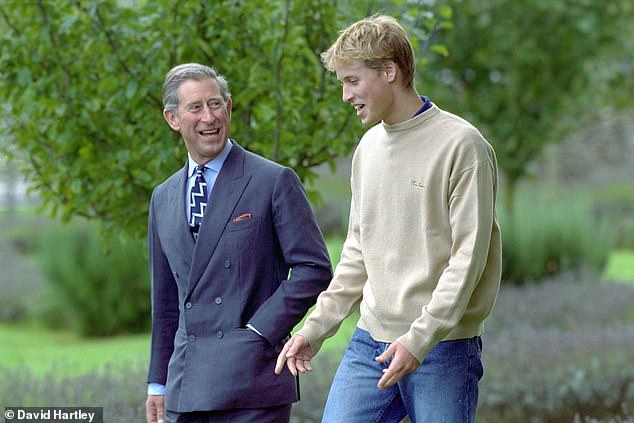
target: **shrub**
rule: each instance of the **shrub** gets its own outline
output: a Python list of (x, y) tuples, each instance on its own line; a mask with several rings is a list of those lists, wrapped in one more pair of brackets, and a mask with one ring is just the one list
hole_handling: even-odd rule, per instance
[(64, 227), (57, 227), (44, 234), (38, 256), (42, 271), (49, 286), (51, 302), (47, 320), (56, 320), (60, 317), (74, 326), (81, 335), (104, 336), (122, 333), (143, 331), (149, 329), (150, 309), (150, 288), (145, 244), (139, 240), (112, 239), (107, 243), (101, 236), (96, 226), (85, 223), (75, 223)]
[(0, 396), (5, 406), (34, 407), (103, 407), (103, 421), (116, 423), (140, 422), (145, 421), (144, 401), (146, 397), (145, 368), (136, 364), (126, 363), (116, 367), (108, 366), (76, 377), (64, 377), (64, 367), (58, 367), (41, 376), (33, 373), (26, 367), (8, 368), (0, 366), (0, 378), (3, 382), (0, 386)]
[(32, 315), (35, 309), (41, 302), (43, 281), (37, 269), (25, 258), (16, 253), (11, 246), (0, 242), (0, 246), (3, 250), (0, 256), (0, 297), (0, 321), (13, 323), (28, 320)]
[(548, 276), (567, 271), (589, 269), (600, 275), (606, 264), (615, 239), (615, 233), (605, 220), (600, 220), (593, 215), (591, 204), (583, 195), (572, 192), (556, 196), (545, 191), (536, 191), (520, 190), (511, 213), (501, 207), (498, 210), (503, 242), (503, 279), (518, 284), (539, 281)]
[(580, 281), (576, 274), (563, 274), (540, 285), (523, 287), (503, 286), (492, 316), (485, 325), (483, 358), (485, 369), (485, 375), (481, 385), (479, 420), (492, 423), (513, 421), (542, 422), (571, 422), (576, 415), (578, 419), (594, 418), (604, 419), (615, 416), (631, 418), (634, 407), (634, 369), (631, 364), (631, 353), (634, 349), (634, 286), (629, 284), (598, 283), (588, 279)]
[(594, 204), (594, 209), (598, 215), (610, 220), (617, 229), (616, 242), (617, 249), (634, 249), (634, 185), (629, 181), (622, 183), (615, 183), (604, 186), (593, 187), (589, 189), (589, 194)]
[(0, 213), (0, 283), (0, 321), (13, 323), (30, 320), (42, 303), (42, 290), (44, 282), (38, 268), (32, 260), (39, 241), (39, 234), (51, 223), (46, 219), (31, 216), (24, 212), (10, 218)]

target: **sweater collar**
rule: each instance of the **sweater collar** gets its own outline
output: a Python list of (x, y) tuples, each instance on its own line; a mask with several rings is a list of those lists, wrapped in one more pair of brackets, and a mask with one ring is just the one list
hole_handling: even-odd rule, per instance
[(439, 113), (440, 109), (432, 102), (427, 98), (425, 103), (430, 102), (428, 107), (423, 106), (424, 110), (413, 117), (405, 121), (390, 125), (382, 121), (381, 124), (386, 132), (390, 133), (402, 131), (411, 129), (422, 124), (422, 123), (427, 121)]

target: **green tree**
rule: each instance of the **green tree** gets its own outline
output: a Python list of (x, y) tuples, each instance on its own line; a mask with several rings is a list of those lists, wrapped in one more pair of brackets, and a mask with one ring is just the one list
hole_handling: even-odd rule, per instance
[(2, 137), (1, 150), (20, 159), (23, 172), (27, 174), (50, 212), (65, 219), (78, 215), (101, 220), (111, 226), (140, 236), (145, 233), (147, 206), (152, 187), (183, 164), (183, 147), (178, 136), (171, 134), (161, 115), (161, 86), (165, 72), (175, 64), (194, 61), (212, 65), (229, 78), (234, 98), (232, 136), (246, 148), (294, 168), (306, 183), (316, 174), (310, 168), (351, 152), (363, 128), (341, 101), (335, 77), (321, 67), (319, 56), (330, 44), (343, 26), (368, 14), (383, 10), (406, 14), (410, 22), (422, 25), (416, 29), (418, 38), (427, 39), (437, 22), (445, 20), (434, 2), (403, 1), (391, 2), (315, 0), (183, 1), (76, 0), (60, 2), (36, 1), (30, 2), (12, 1), (0, 3), (0, 69), (0, 92), (11, 136)]
[(449, 0), (453, 12), (454, 29), (444, 34), (443, 39), (449, 50), (448, 57), (437, 56), (421, 74), (427, 92), (446, 109), (458, 112), (479, 126), (494, 146), (506, 181), (508, 208), (512, 206), (516, 183), (529, 173), (531, 163), (539, 157), (546, 143), (559, 141), (566, 132), (608, 105), (632, 106), (632, 50), (634, 7), (631, 2), (622, 0), (605, 1), (599, 0), (568, 1), (564, 0), (485, 0), (471, 1)]

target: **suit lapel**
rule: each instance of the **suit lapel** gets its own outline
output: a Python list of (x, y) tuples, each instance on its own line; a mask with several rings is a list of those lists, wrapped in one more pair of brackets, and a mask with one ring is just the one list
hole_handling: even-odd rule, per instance
[(169, 200), (168, 209), (169, 216), (167, 221), (173, 222), (174, 238), (176, 240), (175, 251), (179, 251), (188, 268), (191, 266), (193, 252), (194, 250), (194, 241), (189, 228), (185, 211), (186, 197), (186, 186), (188, 166), (187, 163), (169, 188), (168, 194)]
[(199, 281), (208, 265), (223, 232), (233, 213), (238, 201), (241, 197), (251, 177), (244, 175), (244, 169), (245, 151), (235, 142), (219, 173), (210, 196), (194, 250), (188, 288), (188, 296)]

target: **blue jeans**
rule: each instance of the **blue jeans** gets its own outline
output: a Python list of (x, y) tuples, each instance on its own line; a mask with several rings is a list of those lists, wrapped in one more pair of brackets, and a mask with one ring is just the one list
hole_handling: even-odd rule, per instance
[(335, 376), (327, 399), (322, 422), (331, 423), (341, 423), (400, 422), (407, 414), (412, 423), (420, 422), (429, 423), (445, 422), (451, 423), (474, 422), (478, 397), (478, 381), (482, 378), (483, 369), (480, 357), (482, 346), (480, 337), (440, 342), (430, 351), (416, 371), (405, 376), (396, 384), (384, 390), (380, 390), (377, 385), (382, 373), (389, 363), (377, 363), (374, 358), (381, 354), (389, 347), (388, 343), (378, 342), (371, 338), (368, 332), (357, 328), (353, 335)]

